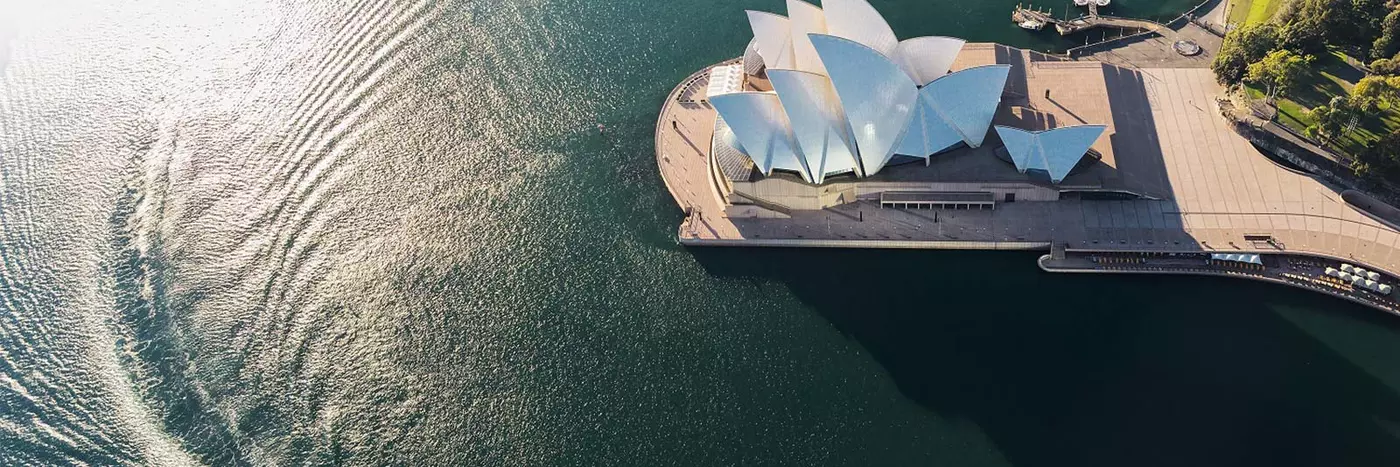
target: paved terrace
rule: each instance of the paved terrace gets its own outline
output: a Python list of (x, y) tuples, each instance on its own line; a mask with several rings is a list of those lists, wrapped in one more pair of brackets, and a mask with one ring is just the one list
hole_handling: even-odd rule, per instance
[[(976, 64), (1026, 60), (1007, 88), (1011, 102), (1018, 95), (1053, 126), (1087, 121), (1111, 126), (1094, 148), (1106, 154), (1100, 166), (1071, 177), (1092, 177), (1085, 184), (1132, 189), (1160, 200), (1094, 201), (1068, 198), (1054, 202), (1003, 203), (988, 211), (937, 211), (882, 209), (875, 202), (861, 201), (819, 211), (792, 211), (790, 218), (727, 218), (717, 176), (711, 172), (707, 155), (716, 113), (704, 103), (680, 105), (678, 97), (692, 90), (678, 88), (667, 101), (658, 122), (657, 155), (663, 178), (678, 203), (692, 213), (678, 231), (682, 243), (698, 245), (757, 245), (996, 249), (1047, 249), (1053, 242), (1072, 249), (1183, 252), (1212, 251), (1311, 254), (1361, 263), (1394, 276), (1400, 271), (1400, 234), (1346, 205), (1337, 191), (1309, 176), (1275, 165), (1230, 128), (1213, 101), (1222, 91), (1207, 68), (1133, 69), (1104, 65), (1098, 70), (1080, 61), (1063, 66), (1052, 60), (1031, 60), (1028, 54), (1006, 54), (1005, 47), (971, 43), (955, 69)], [(1245, 235), (1271, 235), (1274, 243), (1245, 241)], [(1014, 169), (1004, 162), (996, 178), (1013, 177)], [(889, 168), (887, 172), (924, 169), (922, 164)], [(979, 167), (994, 167), (985, 160), (978, 160)], [(703, 78), (690, 87), (704, 89)], [(1085, 79), (1097, 72), (1099, 80)]]
[[(1150, 21), (1122, 18), (1112, 18), (1111, 24), (1121, 28), (1141, 29), (1147, 32), (1073, 48), (1068, 51), (1068, 55), (1082, 60), (1089, 59), (1120, 66), (1136, 68), (1208, 68), (1222, 45), (1225, 28), (1225, 16), (1228, 2), (1220, 0), (1208, 0), (1184, 15), (1164, 25)], [(1192, 41), (1202, 47), (1202, 53), (1192, 56), (1182, 56), (1174, 50), (1173, 45), (1181, 40)], [(1207, 28), (1223, 33), (1218, 35)]]

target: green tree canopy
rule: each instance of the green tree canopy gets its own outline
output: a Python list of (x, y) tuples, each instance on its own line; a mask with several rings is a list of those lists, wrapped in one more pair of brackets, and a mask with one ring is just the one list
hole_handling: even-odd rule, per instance
[(1297, 83), (1308, 67), (1311, 57), (1305, 58), (1287, 50), (1276, 50), (1268, 54), (1262, 59), (1247, 66), (1246, 80), (1265, 87), (1270, 98), (1289, 92)]
[(1318, 106), (1310, 111), (1316, 122), (1305, 129), (1310, 137), (1330, 142), (1344, 135), (1350, 125), (1354, 123), (1357, 113), (1347, 98), (1335, 95), (1327, 105)]
[(1302, 54), (1316, 54), (1326, 50), (1330, 27), (1335, 22), (1333, 4), (1342, 0), (1296, 0), (1287, 4), (1277, 17), (1280, 27), (1278, 39), (1281, 47)]
[(1379, 178), (1393, 182), (1400, 181), (1400, 132), (1392, 132), (1369, 145), (1365, 150), (1361, 152), (1353, 163), (1353, 169), (1359, 176)]
[(1378, 58), (1391, 57), (1400, 51), (1400, 10), (1392, 10), (1383, 19), (1380, 26), (1380, 36), (1376, 38), (1372, 45), (1371, 54), (1373, 58)]
[(1370, 71), (1375, 74), (1384, 76), (1388, 76), (1400, 74), (1400, 62), (1392, 58), (1381, 58), (1373, 61), (1370, 65)]
[(1369, 76), (1356, 83), (1351, 92), (1351, 98), (1353, 106), (1368, 111), (1383, 107), (1389, 107), (1400, 101), (1400, 76)]
[(1363, 53), (1372, 48), (1384, 18), (1388, 11), (1386, 0), (1293, 0), (1284, 7), (1274, 19), (1280, 24), (1279, 39), (1282, 47), (1302, 55), (1314, 55), (1325, 51), (1328, 45), (1354, 49)]
[(1212, 68), (1221, 84), (1237, 84), (1245, 77), (1248, 65), (1262, 58), (1278, 45), (1277, 28), (1268, 22), (1240, 27), (1230, 32), (1225, 39), (1212, 64)]

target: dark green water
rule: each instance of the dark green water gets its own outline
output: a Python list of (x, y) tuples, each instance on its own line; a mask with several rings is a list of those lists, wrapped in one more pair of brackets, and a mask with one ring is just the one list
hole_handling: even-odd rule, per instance
[[(1034, 267), (1034, 253), (683, 249), (673, 239), (681, 215), (658, 178), (651, 144), (659, 103), (676, 82), (698, 68), (739, 54), (749, 37), (742, 9), (781, 11), (781, 2), (676, 0), (232, 1), (121, 4), (62, 0), (40, 6), (0, 5), (0, 327), (0, 464), (265, 465), (1103, 465), (1398, 465), (1400, 449), (1400, 318), (1290, 288), (1221, 279), (1047, 275)], [(1064, 46), (1023, 33), (1006, 20), (1013, 2), (874, 1), (902, 38), (936, 33), (1037, 48)], [(1116, 0), (1117, 15), (1172, 16), (1190, 2)]]

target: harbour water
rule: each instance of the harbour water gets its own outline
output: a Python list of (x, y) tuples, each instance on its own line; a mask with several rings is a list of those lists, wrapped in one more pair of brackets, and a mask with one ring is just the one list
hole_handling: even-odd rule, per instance
[[(1400, 455), (1400, 321), (1377, 311), (1288, 287), (1214, 278), (1050, 275), (1035, 268), (1035, 253), (681, 248), (673, 240), (681, 215), (657, 176), (651, 138), (661, 98), (692, 70), (739, 54), (750, 36), (742, 10), (783, 11), (778, 0), (424, 0), (112, 2), (0, 2), (0, 465), (283, 465), (287, 464), (430, 465), (1398, 465)], [(1020, 30), (1008, 18), (1015, 1), (873, 0), (901, 37), (933, 34), (1059, 50), (1068, 44)], [(1124, 16), (1171, 18), (1195, 2), (1116, 0), (1109, 11)]]

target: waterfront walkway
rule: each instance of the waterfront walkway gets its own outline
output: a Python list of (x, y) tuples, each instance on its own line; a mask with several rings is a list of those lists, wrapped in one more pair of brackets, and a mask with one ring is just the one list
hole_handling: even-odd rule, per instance
[[(1070, 49), (1067, 55), (1080, 60), (1094, 60), (1120, 66), (1138, 68), (1208, 68), (1223, 43), (1223, 37), (1212, 30), (1224, 31), (1223, 20), (1227, 2), (1219, 0), (1211, 0), (1202, 4), (1187, 14), (1165, 25), (1149, 21), (1119, 18), (1112, 18), (1116, 22), (1104, 24), (1122, 28), (1144, 29), (1148, 31)], [(1173, 45), (1179, 41), (1191, 41), (1201, 47), (1201, 53), (1191, 56), (1184, 56), (1174, 50)]]
[(711, 140), (713, 136), (716, 113), (709, 105), (694, 98), (696, 93), (703, 94), (708, 83), (710, 66), (693, 74), (669, 94), (658, 119), (656, 136), (657, 162), (667, 189), (688, 215), (679, 235), (683, 238), (741, 238), (741, 233), (724, 216), (725, 204), (709, 160)]

